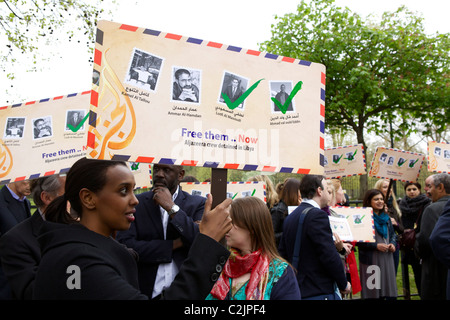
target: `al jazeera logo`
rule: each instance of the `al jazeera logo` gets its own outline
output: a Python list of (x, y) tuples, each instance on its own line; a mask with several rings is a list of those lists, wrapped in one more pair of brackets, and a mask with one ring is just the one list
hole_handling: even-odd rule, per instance
[(0, 178), (3, 178), (8, 175), (11, 170), (13, 166), (13, 158), (11, 153), (8, 147), (4, 144), (2, 140), (0, 138)]
[(106, 57), (107, 49), (103, 61), (105, 65), (101, 73), (101, 86), (98, 96), (98, 101), (90, 102), (96, 107), (94, 112), (95, 121), (89, 128), (89, 134), (96, 139), (88, 145), (93, 149), (90, 153), (91, 158), (106, 159), (111, 159), (114, 155), (108, 150), (120, 150), (128, 146), (134, 138), (136, 131), (136, 118), (133, 106), (129, 97), (121, 94), (126, 90), (108, 63)]

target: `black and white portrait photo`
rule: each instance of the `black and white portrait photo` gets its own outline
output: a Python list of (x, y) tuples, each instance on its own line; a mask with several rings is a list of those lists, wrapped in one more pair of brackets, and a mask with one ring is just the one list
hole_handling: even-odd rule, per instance
[(196, 103), (200, 103), (200, 95), (201, 71), (197, 70), (179, 67), (173, 67), (172, 82), (172, 101), (180, 101)]
[[(281, 105), (285, 105), (286, 102), (293, 88), (293, 86), (292, 81), (270, 81), (269, 86), (270, 84), (270, 87), (271, 97), (277, 99), (275, 100), (279, 101)], [(277, 105), (272, 101), (272, 113), (281, 113), (281, 111)], [(290, 112), (295, 111), (293, 101), (291, 101), (288, 106), (286, 112), (292, 111)]]
[[(66, 113), (66, 120), (65, 131), (72, 131), (69, 127), (71, 124), (72, 128), (76, 128), (79, 126), (86, 114), (86, 110), (68, 110)], [(84, 126), (85, 122), (80, 128), (81, 132), (82, 131), (84, 130)]]
[(50, 116), (47, 116), (38, 118), (32, 120), (33, 124), (33, 139), (39, 139), (43, 138), (52, 137), (53, 135), (52, 117)]
[(19, 139), (23, 138), (24, 134), (25, 124), (25, 118), (23, 117), (15, 117), (11, 118), (7, 118), (6, 126), (5, 129), (3, 137), (5, 139)]
[[(219, 98), (219, 102), (226, 104), (223, 95), (225, 94), (233, 104), (248, 88), (249, 80), (243, 77), (227, 72), (225, 72), (223, 77), (222, 86)], [(240, 110), (244, 110), (244, 102), (242, 102), (236, 109)]]
[(135, 48), (133, 51), (130, 61), (130, 63), (126, 77), (124, 82), (131, 85), (135, 86), (148, 91), (155, 91), (157, 85), (163, 62), (163, 58), (161, 58), (151, 54)]

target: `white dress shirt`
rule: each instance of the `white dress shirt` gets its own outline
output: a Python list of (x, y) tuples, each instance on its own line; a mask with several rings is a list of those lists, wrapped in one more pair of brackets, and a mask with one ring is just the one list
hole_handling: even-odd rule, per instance
[[(172, 261), (169, 263), (165, 263), (159, 264), (152, 294), (152, 298), (160, 294), (165, 288), (170, 286), (178, 272), (178, 268), (176, 264)], [(160, 206), (161, 217), (163, 226), (164, 235), (164, 239), (166, 239), (166, 233), (168, 224), (169, 216), (166, 210)], [(174, 202), (179, 192), (179, 187), (178, 186), (172, 198)]]

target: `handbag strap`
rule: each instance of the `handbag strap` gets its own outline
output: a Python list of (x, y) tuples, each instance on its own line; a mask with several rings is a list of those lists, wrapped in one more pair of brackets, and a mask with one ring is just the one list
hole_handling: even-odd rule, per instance
[(299, 257), (301, 241), (302, 232), (303, 226), (303, 222), (305, 218), (306, 214), (313, 207), (308, 207), (303, 210), (300, 215), (299, 220), (296, 236), (296, 238), (294, 248), (292, 264), (296, 271), (297, 270), (298, 270)]

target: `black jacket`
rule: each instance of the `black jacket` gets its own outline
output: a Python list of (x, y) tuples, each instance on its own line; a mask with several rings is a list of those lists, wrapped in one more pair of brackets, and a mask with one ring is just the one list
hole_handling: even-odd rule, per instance
[[(39, 239), (42, 252), (42, 258), (35, 280), (34, 299), (81, 299), (86, 300), (113, 299), (117, 300), (134, 299), (148, 299), (148, 297), (140, 292), (138, 288), (137, 270), (136, 261), (125, 247), (112, 238), (108, 238), (92, 231), (79, 224), (66, 225), (44, 222)], [(204, 299), (210, 291), (218, 276), (217, 270), (222, 268), (228, 258), (229, 252), (217, 242), (203, 234), (199, 234), (194, 241), (189, 256), (170, 288), (166, 289), (161, 298), (166, 299)], [(72, 288), (76, 281), (76, 272), (68, 267), (74, 266), (79, 268), (80, 282), (80, 289)]]
[(280, 242), (279, 251), (284, 258), (291, 263), (293, 259), (295, 242), (300, 215), (307, 208), (311, 208), (307, 213), (303, 225), (297, 277), (302, 297), (306, 298), (326, 294), (330, 294), (334, 292), (335, 282), (340, 290), (345, 290), (347, 283), (346, 276), (339, 253), (337, 251), (332, 238), (332, 233), (327, 213), (304, 202), (285, 218), (282, 237)]

